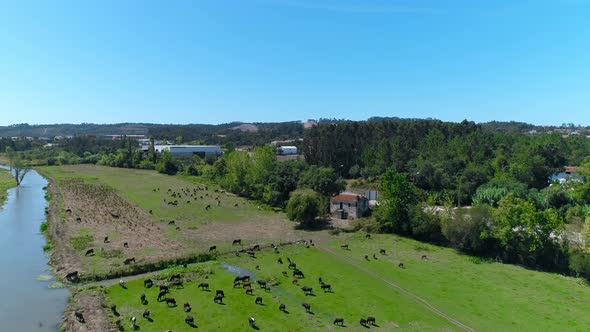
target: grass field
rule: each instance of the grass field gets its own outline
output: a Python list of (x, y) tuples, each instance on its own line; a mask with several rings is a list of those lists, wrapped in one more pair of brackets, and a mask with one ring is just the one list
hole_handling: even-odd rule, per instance
[(8, 170), (2, 169), (0, 169), (0, 209), (2, 208), (7, 198), (8, 192), (7, 194), (8, 189), (15, 186), (15, 181), (11, 174), (10, 174)]
[[(77, 254), (68, 265), (67, 270), (78, 270), (95, 275), (102, 275), (130, 268), (122, 265), (123, 260), (134, 256), (139, 264), (156, 262), (164, 259), (196, 254), (207, 250), (214, 243), (220, 251), (229, 250), (233, 239), (240, 238), (246, 243), (288, 242), (299, 238), (291, 223), (286, 220), (284, 214), (265, 209), (243, 198), (227, 193), (222, 193), (217, 186), (207, 183), (201, 183), (199, 178), (162, 175), (154, 171), (114, 168), (89, 165), (74, 165), (72, 166), (46, 167), (37, 168), (42, 174), (54, 180), (60, 193), (60, 219), (66, 221), (59, 227), (66, 228), (56, 233), (68, 235), (58, 237), (57, 241), (67, 241)], [(94, 249), (96, 255), (84, 256), (88, 249)], [(109, 242), (104, 244), (103, 239), (108, 236)], [(173, 201), (177, 201), (177, 205), (169, 205)], [(116, 213), (117, 219), (110, 216)], [(129, 243), (128, 247), (123, 246), (125, 242)], [(64, 213), (69, 208), (72, 212)], [(173, 197), (173, 193), (181, 195)]]
[[(191, 304), (197, 325), (205, 330), (224, 329), (230, 331), (245, 330), (248, 316), (254, 316), (261, 330), (273, 331), (302, 330), (340, 330), (331, 324), (334, 317), (343, 317), (347, 326), (344, 330), (366, 330), (357, 323), (361, 317), (369, 315), (376, 316), (378, 326), (370, 329), (389, 331), (394, 330), (441, 331), (462, 329), (430, 310), (429, 305), (468, 327), (478, 331), (587, 331), (590, 327), (590, 318), (584, 314), (590, 303), (590, 288), (581, 280), (528, 270), (515, 266), (496, 263), (485, 263), (471, 257), (457, 254), (454, 250), (428, 245), (411, 240), (387, 235), (374, 235), (372, 239), (366, 239), (361, 234), (338, 236), (321, 245), (307, 249), (301, 245), (282, 248), (280, 255), (267, 250), (254, 258), (227, 256), (204, 266), (213, 272), (208, 278), (212, 290), (223, 289), (226, 293), (226, 306), (215, 305), (212, 300), (213, 294), (198, 290), (196, 285), (205, 278), (199, 277), (186, 284), (184, 289), (172, 290), (171, 296), (177, 300), (179, 307), (169, 308), (163, 303), (154, 302), (158, 290), (143, 288), (143, 279), (129, 282), (129, 289), (125, 290), (116, 285), (109, 288), (109, 299), (118, 305), (124, 322), (132, 315), (137, 316), (142, 331), (186, 330), (182, 308), (184, 301)], [(254, 296), (245, 295), (243, 289), (232, 289), (233, 275), (223, 269), (221, 261), (253, 271), (255, 277), (279, 283), (268, 292), (255, 288)], [(298, 287), (291, 283), (292, 277), (284, 277), (280, 272), (288, 271), (287, 266), (277, 263), (277, 257), (290, 257), (305, 274)], [(335, 293), (324, 293), (319, 287), (319, 276), (333, 287)], [(151, 323), (139, 318), (146, 307), (155, 315)], [(305, 285), (312, 286), (316, 296), (305, 296), (299, 287)], [(303, 300), (311, 304), (314, 315), (306, 315), (300, 304)], [(146, 292), (150, 304), (143, 306), (139, 303), (139, 294)], [(278, 311), (278, 303), (285, 303), (290, 313), (284, 314)], [(262, 296), (266, 305), (257, 307), (254, 302), (255, 296)], [(350, 250), (340, 249), (340, 243), (349, 243)], [(386, 249), (387, 255), (377, 253), (380, 248)], [(405, 269), (398, 268), (399, 261), (404, 263)]]

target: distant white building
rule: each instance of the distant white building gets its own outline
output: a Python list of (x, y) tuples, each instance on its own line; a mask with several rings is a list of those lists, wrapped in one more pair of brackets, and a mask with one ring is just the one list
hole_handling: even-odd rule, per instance
[(216, 156), (220, 156), (222, 153), (220, 146), (216, 145), (155, 145), (154, 150), (159, 153), (161, 153), (165, 151), (169, 151), (172, 155), (180, 156), (185, 155), (191, 155), (195, 154), (200, 155), (207, 156), (211, 155)]
[(297, 155), (298, 153), (297, 147), (295, 146), (281, 146), (277, 148), (277, 151), (279, 155)]

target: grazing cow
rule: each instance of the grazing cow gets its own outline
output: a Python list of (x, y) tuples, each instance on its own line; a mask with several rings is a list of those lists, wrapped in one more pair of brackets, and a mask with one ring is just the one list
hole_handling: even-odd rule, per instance
[(76, 310), (74, 314), (75, 318), (81, 323), (85, 323), (85, 320), (83, 315), (82, 312)]
[(148, 319), (149, 321), (150, 312), (147, 308), (143, 313), (142, 316), (144, 319)]
[(200, 288), (202, 289), (200, 290), (209, 290), (209, 284), (205, 282), (201, 282), (198, 286)]
[(243, 288), (251, 288), (252, 284), (251, 286), (251, 282), (247, 281), (249, 282), (244, 282), (243, 284)]
[(72, 210), (68, 208), (68, 210), (67, 208), (65, 212), (71, 214), (72, 212)]
[(130, 318), (131, 324), (131, 328), (134, 330), (138, 329), (137, 328), (136, 321), (136, 317), (134, 316)]
[(296, 269), (294, 270), (293, 271), (293, 276), (296, 277), (300, 278), (304, 278), (304, 275), (302, 271), (297, 269)]
[(180, 231), (181, 228), (178, 226), (174, 229), (177, 231)]
[(253, 295), (253, 289), (251, 288), (247, 288), (245, 292), (247, 295)]
[(215, 250), (218, 248), (215, 246), (211, 246), (209, 249), (210, 252)]
[(405, 268), (404, 263), (400, 262), (398, 265), (398, 267), (404, 269)]
[(364, 255), (364, 259), (368, 261), (369, 260), (369, 256), (368, 255)]
[(250, 326), (254, 328), (256, 326), (255, 323), (255, 319), (253, 317), (249, 317), (248, 321), (249, 325)]
[(377, 258), (376, 254), (373, 254), (373, 259), (377, 260)]
[(122, 288), (126, 288), (126, 285), (124, 280), (122, 279), (119, 280), (119, 284)]
[(187, 315), (185, 318), (185, 323), (189, 325), (189, 326), (193, 326), (194, 324), (194, 319), (191, 315)]
[(214, 302), (217, 303), (223, 303), (223, 296), (217, 295), (214, 298)]
[(223, 290), (216, 290), (216, 296), (218, 296), (225, 297), (224, 292)]
[(251, 248), (251, 249), (255, 251), (260, 251), (260, 246), (261, 245), (257, 244), (255, 245)]
[(232, 245), (241, 245), (241, 239), (235, 239), (232, 241)]
[(377, 324), (376, 323), (375, 317), (369, 316), (368, 318), (367, 316), (366, 322), (367, 320), (367, 324), (373, 325)]
[(187, 302), (188, 303), (184, 303), (183, 308), (183, 309), (185, 312), (189, 312), (191, 311), (191, 307), (189, 303)]
[(288, 265), (288, 268), (291, 269), (296, 269), (296, 264), (294, 262), (290, 262)]
[(334, 325), (344, 326), (344, 319), (342, 318), (335, 318), (333, 322)]
[(427, 255), (422, 255), (421, 258), (423, 260), (428, 260), (428, 259)]
[(153, 214), (153, 210), (152, 212), (151, 208), (148, 212), (149, 214)]
[(260, 270), (260, 266), (258, 265), (256, 265), (255, 269), (258, 270)]
[(331, 286), (330, 284), (322, 283), (321, 286), (322, 290), (324, 290), (324, 292), (332, 292)]
[(173, 298), (166, 298), (165, 301), (168, 306), (172, 305), (173, 306), (177, 306), (176, 300)]
[(368, 327), (367, 322), (367, 320), (363, 318), (361, 318), (359, 322), (361, 326), (366, 327)]
[(159, 285), (159, 290), (162, 291), (168, 292), (169, 291), (169, 287), (166, 285)]
[(168, 222), (168, 225), (175, 225), (175, 220), (172, 220)]
[(88, 249), (85, 254), (85, 256), (89, 256), (94, 255), (94, 249), (90, 248), (92, 249)]
[(306, 302), (302, 303), (302, 305), (308, 314), (309, 313), (311, 312), (311, 307), (309, 303), (304, 303)]
[(294, 284), (298, 284), (298, 278), (297, 280), (296, 278), (292, 280), (293, 285)]
[(347, 244), (342, 244), (339, 246), (343, 249), (349, 250), (347, 249), (349, 249), (349, 245)]
[(255, 252), (251, 251), (248, 251), (247, 254), (252, 258), (256, 258)]
[(142, 293), (140, 296), (140, 300), (142, 304), (146, 304), (146, 297), (145, 293)]
[(283, 312), (287, 311), (286, 310), (286, 305), (281, 303), (279, 306), (279, 310)]
[(165, 290), (161, 290), (158, 295), (157, 300), (159, 302), (161, 302), (164, 297), (165, 299), (165, 297), (168, 292)]
[(132, 263), (135, 263), (136, 261), (135, 257), (133, 257), (125, 259), (123, 263), (125, 264), (123, 265), (128, 265)]
[(207, 211), (211, 208), (211, 206), (209, 203), (205, 208), (206, 212)]
[(239, 207), (239, 205), (237, 202), (235, 205), (234, 203), (234, 207), (237, 207), (235, 208)]
[(318, 278), (319, 284), (323, 284), (324, 283), (321, 277)]
[(261, 298), (263, 297), (256, 297), (255, 302), (255, 304), (262, 304), (263, 299)]
[(305, 294), (306, 295), (310, 295), (314, 294), (312, 292), (312, 288), (308, 286), (305, 286), (301, 288)]
[(174, 274), (170, 276), (169, 281), (179, 280), (181, 279), (181, 275), (179, 274)]
[(371, 239), (371, 234), (368, 233), (364, 236), (368, 239)]
[(81, 222), (81, 218), (79, 217), (77, 217), (76, 220), (79, 224)]
[(128, 242), (124, 242), (123, 246), (126, 248), (129, 248), (129, 246)]
[(112, 304), (110, 307), (112, 312), (113, 312), (114, 315), (118, 316), (117, 308), (116, 304)]
[(104, 243), (109, 243), (109, 237), (107, 236), (105, 236), (103, 242)]
[(256, 282), (259, 284), (261, 288), (266, 289), (267, 287), (267, 282), (264, 280), (257, 280)]
[(384, 249), (380, 249), (379, 252), (380, 254), (385, 255), (386, 255), (386, 250)]
[(151, 288), (153, 285), (153, 281), (151, 279), (148, 279), (144, 280), (144, 287), (147, 288)]
[(283, 264), (283, 262), (282, 258), (278, 258), (277, 262), (280, 264)]

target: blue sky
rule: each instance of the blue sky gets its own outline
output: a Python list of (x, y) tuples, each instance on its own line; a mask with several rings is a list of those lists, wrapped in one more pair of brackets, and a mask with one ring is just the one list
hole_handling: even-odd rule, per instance
[(0, 125), (17, 123), (144, 122), (169, 123), (220, 123), (232, 121), (282, 121), (324, 118), (366, 119), (371, 116), (430, 117), (453, 121), (515, 120), (539, 124), (560, 124), (564, 122), (590, 125), (590, 1), (573, 0), (551, 1), (337, 0), (314, 0), (58, 1), (23, 1), (0, 2)]

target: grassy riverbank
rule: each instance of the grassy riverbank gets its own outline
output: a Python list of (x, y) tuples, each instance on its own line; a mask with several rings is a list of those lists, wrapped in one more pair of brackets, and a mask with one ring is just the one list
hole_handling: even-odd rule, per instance
[(15, 182), (13, 177), (8, 170), (0, 169), (0, 210), (3, 205), (4, 205), (5, 199), (6, 201), (8, 195), (7, 190), (15, 186)]

